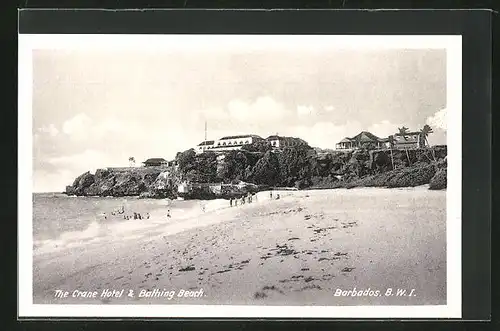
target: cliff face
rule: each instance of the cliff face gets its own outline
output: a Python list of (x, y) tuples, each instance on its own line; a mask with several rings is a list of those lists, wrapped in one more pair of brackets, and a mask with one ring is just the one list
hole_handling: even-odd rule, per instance
[(72, 185), (65, 188), (68, 195), (87, 196), (111, 196), (115, 197), (132, 196), (136, 196), (150, 192), (153, 196), (157, 191), (159, 178), (162, 173), (163, 169), (154, 167), (146, 168), (133, 168), (116, 170), (112, 169), (98, 169), (95, 174), (87, 172), (77, 177)]
[[(446, 189), (446, 145), (416, 150), (390, 150), (317, 153), (309, 147), (291, 148), (276, 152), (265, 146), (253, 146), (246, 150), (232, 151), (221, 154), (210, 153), (196, 154), (193, 149), (177, 154), (178, 167), (148, 167), (140, 168), (100, 169), (94, 174), (87, 172), (76, 178), (71, 186), (66, 186), (66, 194), (81, 196), (139, 196), (147, 198), (174, 198), (178, 195), (177, 190), (178, 185), (185, 180), (194, 184), (192, 191), (186, 198), (211, 198), (236, 196), (270, 186), (293, 186), (299, 188), (328, 188), (370, 186), (377, 187), (405, 187), (429, 184), (431, 189)], [(200, 183), (217, 183), (234, 184), (240, 182), (252, 183), (245, 186), (232, 185), (224, 185), (222, 190)]]

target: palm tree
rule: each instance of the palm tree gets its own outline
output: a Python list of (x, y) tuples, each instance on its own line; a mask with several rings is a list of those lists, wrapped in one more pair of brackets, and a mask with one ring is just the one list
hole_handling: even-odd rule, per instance
[(420, 130), (421, 138), (423, 141), (423, 145), (425, 146), (429, 146), (428, 139), (427, 141), (428, 134), (433, 133), (433, 132), (432, 128), (428, 125), (427, 124)]
[(399, 132), (399, 134), (405, 139), (403, 140), (407, 140), (406, 134), (408, 133), (409, 128), (408, 128), (404, 126), (400, 128), (398, 128)]
[(135, 159), (135, 157), (129, 157), (129, 163), (130, 167), (134, 167), (136, 162)]

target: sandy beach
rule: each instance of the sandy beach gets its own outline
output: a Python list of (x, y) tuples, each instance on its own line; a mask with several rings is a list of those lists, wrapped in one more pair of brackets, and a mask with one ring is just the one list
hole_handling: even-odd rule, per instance
[[(178, 214), (174, 212), (171, 219), (165, 220), (161, 212), (152, 215), (151, 219), (138, 221), (151, 223), (150, 227), (105, 242), (99, 241), (33, 255), (33, 303), (70, 304), (153, 304), (348, 305), (425, 305), (446, 303), (446, 191), (429, 191), (425, 186), (407, 189), (379, 189), (373, 188), (306, 191), (283, 191), (279, 200), (270, 199), (269, 192), (260, 192), (254, 203), (230, 207), (226, 200), (205, 201), (205, 212), (198, 208)], [(101, 298), (103, 290), (120, 292), (122, 297)], [(334, 295), (352, 289), (365, 291), (366, 295)], [(138, 296), (143, 290), (163, 294), (159, 297)], [(406, 290), (406, 295), (384, 295), (388, 291)], [(56, 290), (69, 292), (68, 297), (56, 297)], [(84, 297), (88, 292), (98, 292), (95, 298)], [(192, 297), (178, 297), (182, 290)], [(130, 289), (135, 293), (128, 297)]]

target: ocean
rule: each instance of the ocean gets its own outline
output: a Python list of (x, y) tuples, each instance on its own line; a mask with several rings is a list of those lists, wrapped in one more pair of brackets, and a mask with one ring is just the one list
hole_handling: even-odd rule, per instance
[[(86, 244), (90, 242), (118, 239), (133, 236), (174, 221), (173, 218), (166, 217), (169, 209), (171, 216), (175, 216), (175, 222), (179, 221), (202, 209), (206, 202), (190, 200), (183, 201), (179, 200), (157, 199), (139, 199), (135, 197), (116, 198), (112, 197), (77, 197), (56, 193), (33, 193), (33, 242), (34, 254), (55, 250), (60, 250), (68, 247)], [(141, 215), (141, 219), (133, 219), (134, 212)], [(123, 206), (124, 214), (112, 213), (121, 209)], [(129, 215), (129, 219), (124, 218)]]

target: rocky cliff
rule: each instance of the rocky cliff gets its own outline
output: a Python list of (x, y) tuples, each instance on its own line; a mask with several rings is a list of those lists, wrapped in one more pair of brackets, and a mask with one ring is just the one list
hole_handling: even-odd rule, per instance
[[(219, 154), (211, 153), (196, 154), (192, 149), (178, 154), (176, 158), (178, 167), (109, 168), (97, 170), (95, 174), (87, 172), (77, 177), (71, 185), (66, 187), (66, 194), (81, 196), (139, 196), (147, 198), (174, 198), (178, 195), (177, 186), (184, 181), (194, 184), (189, 198), (207, 198), (227, 197), (275, 186), (304, 188), (329, 188), (370, 186), (375, 187), (408, 187), (429, 184), (431, 189), (446, 189), (446, 146), (439, 146), (414, 150), (382, 150), (374, 151), (362, 150), (346, 152), (329, 151), (321, 154), (309, 147), (289, 148), (280, 151), (272, 150), (269, 146), (250, 146), (246, 149)], [(235, 184), (226, 186), (218, 191), (206, 183)], [(242, 186), (235, 183), (250, 183)]]

